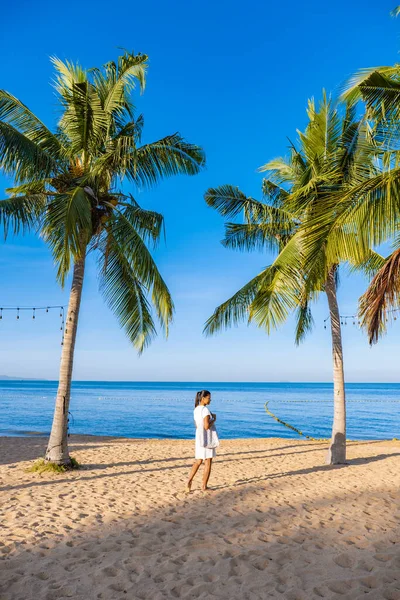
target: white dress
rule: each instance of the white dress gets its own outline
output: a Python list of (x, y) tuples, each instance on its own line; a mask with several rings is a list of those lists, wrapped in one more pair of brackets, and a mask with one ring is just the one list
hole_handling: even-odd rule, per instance
[(204, 433), (204, 419), (207, 415), (212, 416), (209, 410), (206, 406), (200, 405), (194, 409), (194, 419), (196, 426), (195, 451), (195, 459), (203, 459), (214, 458), (216, 455), (216, 448), (204, 448), (202, 444)]

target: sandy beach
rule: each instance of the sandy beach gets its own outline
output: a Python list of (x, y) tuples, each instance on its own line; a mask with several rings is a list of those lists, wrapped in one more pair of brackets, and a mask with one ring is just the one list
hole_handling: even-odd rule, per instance
[(278, 439), (224, 440), (215, 463), (210, 483), (214, 491), (201, 493), (199, 477), (190, 496), (183, 491), (192, 458), (193, 442), (173, 440), (137, 440), (76, 436), (71, 438), (71, 453), (83, 466), (82, 470), (58, 475), (25, 473), (31, 461), (45, 452), (45, 438), (0, 438), (1, 600), (116, 599), (212, 598), (241, 599), (281, 598), (287, 600), (336, 599), (400, 600), (400, 473), (399, 466), (400, 442), (349, 442), (348, 465), (341, 467), (324, 466), (326, 443)]

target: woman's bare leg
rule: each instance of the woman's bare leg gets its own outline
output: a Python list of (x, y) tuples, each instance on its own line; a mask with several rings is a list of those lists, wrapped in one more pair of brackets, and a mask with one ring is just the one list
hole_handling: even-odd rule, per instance
[(207, 486), (209, 478), (211, 473), (212, 460), (211, 458), (209, 459), (205, 459), (205, 466), (203, 474), (202, 490), (205, 491), (207, 490)]
[(202, 459), (196, 459), (194, 463), (193, 464), (189, 477), (186, 488), (186, 492), (188, 493), (191, 491), (191, 487), (193, 479), (202, 463)]

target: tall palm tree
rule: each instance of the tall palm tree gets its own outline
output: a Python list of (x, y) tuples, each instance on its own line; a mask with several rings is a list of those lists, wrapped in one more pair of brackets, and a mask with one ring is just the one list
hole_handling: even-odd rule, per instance
[(343, 257), (336, 251), (336, 238), (343, 239), (347, 250), (346, 259), (351, 258), (353, 263), (366, 268), (371, 262), (378, 261), (379, 257), (367, 249), (360, 248), (348, 230), (336, 228), (320, 245), (318, 254), (309, 259), (304, 248), (309, 220), (325, 212), (325, 198), (365, 179), (372, 171), (372, 152), (367, 140), (367, 130), (364, 124), (357, 120), (354, 109), (348, 106), (343, 115), (325, 94), (317, 110), (312, 99), (308, 106), (309, 124), (304, 132), (299, 132), (299, 146), (292, 145), (289, 159), (277, 158), (260, 169), (269, 173), (263, 184), (264, 200), (260, 202), (247, 197), (236, 188), (225, 186), (207, 191), (205, 197), (207, 203), (229, 219), (243, 213), (245, 223), (227, 223), (224, 245), (231, 248), (251, 250), (259, 248), (274, 249), (278, 252), (276, 260), (218, 308), (206, 323), (205, 332), (210, 334), (239, 322), (246, 318), (269, 332), (280, 325), (292, 312), (296, 312), (296, 343), (300, 342), (313, 325), (310, 304), (324, 291), (327, 297), (330, 317), (333, 359), (334, 415), (331, 441), (327, 461), (331, 464), (345, 463), (346, 454), (346, 411), (342, 340), (337, 294), (338, 269)]
[(142, 209), (130, 194), (122, 193), (121, 188), (124, 179), (140, 188), (151, 186), (168, 176), (180, 174), (194, 175), (203, 167), (205, 159), (202, 149), (187, 142), (177, 133), (141, 146), (143, 115), (136, 117), (131, 95), (136, 84), (144, 88), (147, 56), (126, 52), (115, 62), (109, 62), (100, 69), (83, 70), (79, 65), (52, 59), (57, 73), (56, 88), (61, 108), (61, 116), (54, 131), (50, 131), (24, 104), (7, 92), (0, 92), (0, 168), (15, 179), (10, 198), (0, 203), (0, 220), (5, 229), (38, 226), (40, 233), (50, 246), (57, 268), (57, 278), (63, 286), (71, 268), (73, 273), (62, 351), (59, 380), (53, 423), (46, 453), (46, 460), (59, 464), (69, 465), (67, 426), (74, 351), (87, 254), (94, 251), (97, 255), (101, 291), (131, 341), (141, 353), (156, 333), (150, 302), (166, 334), (173, 314), (173, 304), (169, 291), (156, 266), (147, 244), (157, 243), (163, 229), (163, 217), (158, 213)]

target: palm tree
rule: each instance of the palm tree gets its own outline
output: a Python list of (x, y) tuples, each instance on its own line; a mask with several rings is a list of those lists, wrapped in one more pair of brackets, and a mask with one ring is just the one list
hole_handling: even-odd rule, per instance
[(52, 428), (46, 454), (47, 461), (65, 465), (70, 464), (67, 430), (74, 351), (87, 255), (92, 251), (97, 254), (101, 292), (134, 346), (141, 353), (157, 332), (150, 303), (166, 335), (173, 313), (173, 304), (167, 287), (158, 270), (147, 245), (158, 241), (163, 230), (163, 217), (158, 213), (142, 209), (130, 194), (122, 193), (121, 188), (124, 179), (140, 188), (152, 186), (165, 177), (180, 174), (195, 175), (205, 163), (204, 153), (199, 147), (188, 143), (177, 133), (141, 146), (143, 115), (135, 117), (131, 93), (137, 83), (144, 90), (147, 56), (126, 52), (115, 62), (109, 62), (100, 69), (84, 70), (78, 65), (53, 59), (57, 75), (56, 88), (62, 111), (57, 127), (51, 132), (24, 104), (7, 92), (0, 92), (0, 168), (15, 179), (10, 198), (0, 203), (0, 220), (6, 231), (11, 225), (17, 233), (21, 228), (36, 225), (51, 249), (57, 268), (57, 277), (62, 286), (71, 268), (73, 273), (61, 359), (59, 382)]
[(330, 317), (333, 359), (334, 415), (331, 441), (327, 461), (331, 464), (344, 464), (346, 457), (346, 404), (340, 317), (337, 299), (337, 282), (339, 265), (344, 258), (336, 251), (337, 239), (341, 239), (347, 250), (346, 259), (350, 258), (354, 264), (366, 268), (380, 258), (366, 248), (361, 248), (345, 228), (337, 228), (331, 232), (314, 256), (308, 256), (305, 245), (309, 221), (326, 212), (325, 199), (369, 177), (372, 169), (372, 152), (367, 140), (367, 130), (364, 124), (357, 120), (353, 107), (347, 107), (344, 116), (325, 94), (317, 110), (313, 100), (309, 101), (308, 110), (309, 123), (304, 133), (299, 132), (299, 146), (291, 145), (290, 159), (278, 158), (260, 168), (269, 175), (263, 182), (264, 202), (256, 201), (229, 185), (206, 191), (206, 203), (225, 217), (232, 218), (240, 214), (244, 214), (244, 223), (227, 223), (224, 245), (230, 248), (250, 250), (263, 248), (276, 250), (278, 254), (276, 260), (218, 308), (206, 323), (205, 332), (209, 335), (219, 330), (236, 324), (246, 318), (269, 332), (284, 322), (291, 312), (296, 311), (296, 344), (312, 329), (313, 322), (310, 305), (324, 291), (327, 297)]

